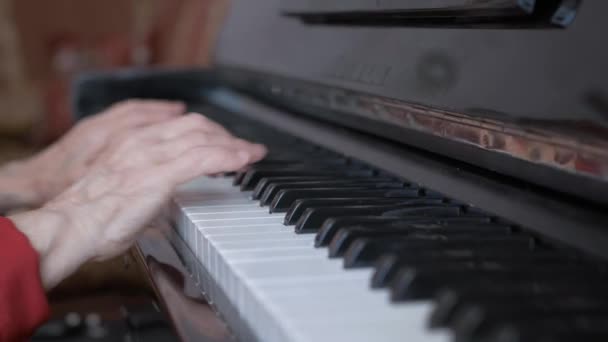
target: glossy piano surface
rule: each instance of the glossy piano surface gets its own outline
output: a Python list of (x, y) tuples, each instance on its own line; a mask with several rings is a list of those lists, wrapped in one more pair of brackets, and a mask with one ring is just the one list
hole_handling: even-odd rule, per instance
[[(603, 42), (605, 1), (412, 1), (368, 1), (342, 2), (265, 0), (254, 3), (244, 0), (235, 0), (220, 38), (216, 58), (220, 79), (235, 88), (299, 114), (305, 114), (391, 139), (561, 192), (606, 204), (608, 200), (608, 140), (606, 130), (608, 83), (608, 50)], [(528, 17), (525, 8), (529, 6), (551, 16), (528, 25), (509, 19), (512, 15)], [(491, 25), (474, 25), (460, 19), (475, 15), (480, 8), (496, 10), (480, 17)], [(567, 25), (550, 24), (555, 16), (569, 17)], [(341, 14), (355, 17), (346, 21)]]
[[(608, 116), (605, 105), (608, 88), (608, 54), (604, 34), (608, 26), (604, 19), (608, 4), (601, 0), (569, 1), (450, 1), (318, 1), (262, 0), (258, 1), (234, 0), (226, 25), (220, 37), (216, 59), (219, 65), (301, 80), (449, 111), (509, 120), (519, 118), (553, 120), (563, 119), (582, 120), (605, 123)], [(521, 27), (507, 22), (496, 27), (470, 27), (455, 21), (453, 25), (428, 27), (423, 19), (409, 25), (407, 16), (400, 24), (391, 23), (371, 26), (354, 21), (346, 24), (318, 23), (304, 23), (296, 17), (284, 15), (286, 10), (321, 13), (335, 10), (366, 12), (409, 10), (415, 13), (426, 7), (429, 12), (444, 9), (491, 7), (502, 8), (523, 6), (524, 2), (538, 7), (545, 4), (572, 9), (572, 22), (565, 27)]]

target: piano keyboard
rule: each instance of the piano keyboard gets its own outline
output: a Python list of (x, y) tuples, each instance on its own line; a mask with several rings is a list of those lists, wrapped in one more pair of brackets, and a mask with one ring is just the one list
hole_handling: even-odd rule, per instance
[(314, 248), (315, 234), (297, 234), (283, 225), (285, 213), (270, 213), (256, 202), (249, 200), (250, 192), (240, 192), (229, 178), (207, 178), (190, 185), (194, 189), (201, 189), (201, 195), (181, 194), (175, 199), (183, 214), (179, 227), (179, 232), (200, 262), (232, 301), (242, 317), (252, 328), (261, 341), (371, 341), (378, 337), (376, 332), (383, 331), (382, 339), (388, 341), (397, 341), (408, 335), (414, 341), (445, 341), (445, 334), (425, 331), (425, 321), (431, 310), (431, 304), (423, 301), (412, 305), (391, 304), (384, 291), (370, 291), (368, 285), (372, 269), (343, 270), (341, 260), (327, 258), (327, 250)]
[[(244, 322), (259, 341), (498, 341), (608, 341), (608, 307), (605, 264), (577, 251), (551, 243), (511, 223), (422, 187), (384, 173), (350, 159), (295, 140), (288, 140), (281, 146), (271, 146), (270, 158), (242, 172), (220, 177), (198, 179), (182, 187), (174, 198), (175, 233), (195, 257), (194, 267), (203, 266), (205, 276), (193, 271), (202, 288), (228, 320)], [(229, 315), (227, 305), (235, 309)], [(216, 287), (224, 296), (216, 295)]]

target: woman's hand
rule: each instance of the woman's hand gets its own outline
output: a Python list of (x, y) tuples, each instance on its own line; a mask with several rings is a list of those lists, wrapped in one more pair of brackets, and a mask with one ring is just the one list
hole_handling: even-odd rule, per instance
[(91, 165), (86, 175), (60, 195), (40, 209), (11, 217), (17, 226), (28, 236), (40, 254), (42, 278), (47, 288), (54, 286), (88, 260), (100, 260), (118, 255), (131, 246), (141, 231), (155, 216), (170, 197), (176, 186), (199, 176), (237, 170), (264, 157), (266, 151), (264, 147), (234, 137), (217, 124), (197, 114), (192, 114), (120, 135)]
[(108, 146), (114, 135), (128, 134), (137, 129), (176, 118), (184, 112), (184, 105), (180, 103), (164, 101), (144, 100), (130, 100), (114, 105), (101, 113), (81, 121), (61, 139), (37, 155), (26, 160), (12, 163), (0, 170), (0, 208), (9, 209), (16, 206), (38, 206), (53, 198), (86, 173), (89, 168), (97, 158)]

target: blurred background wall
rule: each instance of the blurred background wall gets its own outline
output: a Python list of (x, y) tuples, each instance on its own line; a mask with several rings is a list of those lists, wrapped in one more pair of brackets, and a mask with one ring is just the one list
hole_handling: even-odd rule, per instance
[(72, 125), (72, 114), (69, 108), (69, 84), (77, 74), (89, 70), (109, 69), (133, 66), (181, 66), (208, 65), (215, 36), (227, 5), (227, 0), (56, 0), (51, 1), (29, 0), (0, 0), (0, 161), (12, 158), (53, 140), (67, 130)]

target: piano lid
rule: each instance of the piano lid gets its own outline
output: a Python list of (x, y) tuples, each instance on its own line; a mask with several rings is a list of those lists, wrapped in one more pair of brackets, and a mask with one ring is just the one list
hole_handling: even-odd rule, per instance
[[(588, 192), (602, 187), (589, 180), (605, 183), (608, 179), (608, 69), (608, 51), (603, 33), (608, 27), (603, 14), (608, 12), (608, 2), (599, 0), (432, 0), (233, 0), (226, 24), (220, 37), (215, 59), (224, 80), (243, 90), (301, 113), (336, 122), (475, 164), (496, 171), (585, 197)], [(537, 166), (549, 166), (567, 176), (578, 176), (575, 183), (561, 177), (558, 185)]]

